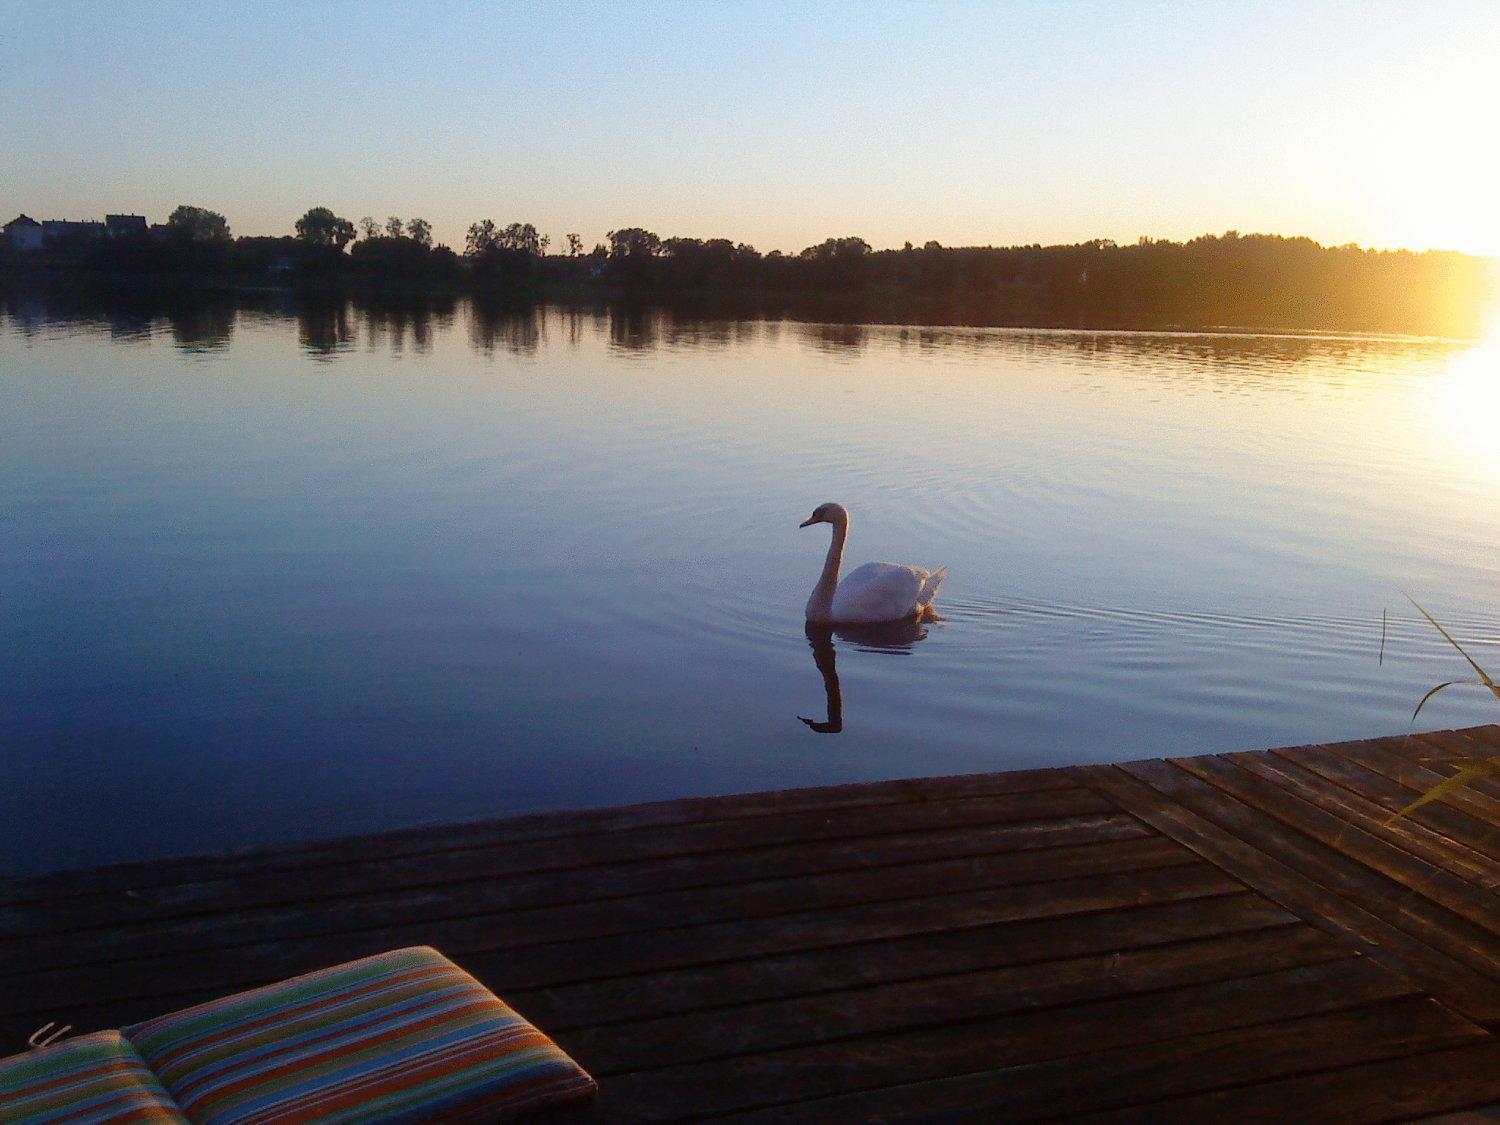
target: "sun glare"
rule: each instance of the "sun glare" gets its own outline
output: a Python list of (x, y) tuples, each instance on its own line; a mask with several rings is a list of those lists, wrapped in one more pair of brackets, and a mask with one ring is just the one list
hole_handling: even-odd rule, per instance
[(1483, 343), (1465, 352), (1456, 359), (1435, 391), (1435, 405), (1440, 419), (1454, 437), (1463, 454), (1479, 463), (1483, 472), (1500, 472), (1500, 315), (1491, 319), (1490, 329)]

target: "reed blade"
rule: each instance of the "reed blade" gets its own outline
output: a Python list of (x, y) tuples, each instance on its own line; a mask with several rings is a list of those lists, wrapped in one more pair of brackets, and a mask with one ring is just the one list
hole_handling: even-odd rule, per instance
[(1415, 721), (1423, 707), (1430, 699), (1442, 690), (1449, 687), (1463, 685), (1484, 686), (1482, 681), (1471, 679), (1467, 680), (1450, 681), (1439, 684), (1427, 692), (1414, 710), (1411, 720)]
[(1407, 598), (1440, 633), (1465, 659), (1480, 677), (1480, 682), (1493, 690), (1497, 687), (1489, 675), (1448, 632), (1428, 611), (1407, 594)]
[(1384, 825), (1389, 826), (1429, 803), (1437, 800), (1477, 779), (1500, 774), (1500, 756), (1492, 758), (1470, 759), (1459, 759), (1465, 763), (1457, 773), (1427, 790), (1406, 806), (1385, 820)]

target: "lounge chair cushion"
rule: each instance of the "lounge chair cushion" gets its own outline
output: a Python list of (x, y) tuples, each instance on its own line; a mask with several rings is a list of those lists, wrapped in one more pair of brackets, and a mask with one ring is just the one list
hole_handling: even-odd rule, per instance
[(380, 954), (156, 1018), (125, 1029), (125, 1033), (192, 1121), (215, 1125), (238, 1123), (503, 1119), (522, 1109), (594, 1092), (594, 1081), (547, 1037), (433, 948), (417, 947)]
[(131, 1044), (114, 1030), (74, 1038), (0, 1060), (0, 1120), (31, 1125), (65, 1121), (75, 1125), (109, 1122), (187, 1122)]

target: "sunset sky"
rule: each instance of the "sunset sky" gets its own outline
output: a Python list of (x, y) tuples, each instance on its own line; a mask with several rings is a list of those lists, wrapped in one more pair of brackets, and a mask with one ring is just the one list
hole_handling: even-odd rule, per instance
[(664, 3), (575, 4), (87, 3), (5, 0), (0, 18), (0, 210), (51, 219), (137, 211), (158, 222), (180, 201), (223, 211), (235, 234), (284, 234), (310, 205), (326, 205), (348, 218), (424, 215), (440, 240), (461, 247), (466, 225), (483, 217), (534, 222), (555, 243), (576, 230), (590, 246), (612, 228), (643, 225), (663, 235), (721, 236), (791, 253), (831, 235), (859, 234), (878, 247), (935, 239), (947, 245), (1179, 238), (1228, 229), (1309, 235), (1323, 242), (1500, 252), (1495, 119), (1500, 3)]

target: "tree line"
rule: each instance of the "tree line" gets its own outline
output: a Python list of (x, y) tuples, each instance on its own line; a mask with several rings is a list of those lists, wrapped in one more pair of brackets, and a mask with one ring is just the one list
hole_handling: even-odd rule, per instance
[(1352, 245), (1324, 246), (1309, 238), (1229, 232), (1179, 242), (1144, 238), (1126, 245), (1100, 239), (1063, 246), (945, 247), (936, 242), (879, 251), (857, 236), (831, 238), (790, 255), (720, 238), (663, 237), (641, 227), (621, 228), (586, 252), (581, 236), (569, 232), (558, 249), (532, 223), (481, 220), (469, 226), (462, 252), (433, 242), (431, 224), (421, 217), (349, 220), (324, 207), (311, 207), (284, 237), (233, 237), (222, 213), (183, 204), (161, 226), (143, 234), (50, 248), (45, 264), (129, 277), (259, 279), (414, 288), (466, 288), (512, 299), (573, 294), (640, 300), (732, 304), (739, 314), (774, 311), (846, 319), (1104, 328), (1232, 326), (1471, 335), (1478, 332), (1495, 284), (1491, 261), (1448, 251), (1376, 251)]

